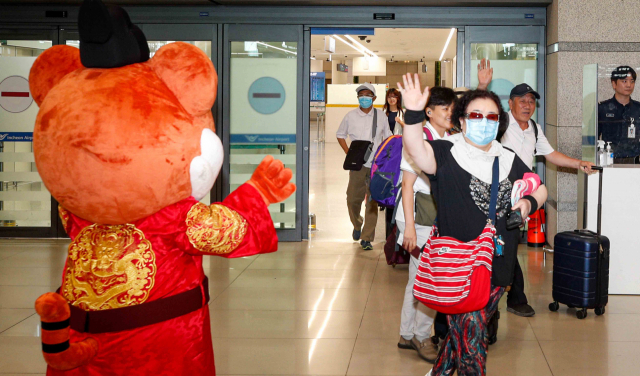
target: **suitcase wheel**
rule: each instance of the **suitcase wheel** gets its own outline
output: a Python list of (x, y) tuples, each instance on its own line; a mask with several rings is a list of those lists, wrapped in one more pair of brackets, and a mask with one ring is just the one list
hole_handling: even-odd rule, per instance
[(549, 309), (550, 311), (554, 312), (558, 311), (559, 307), (559, 303), (554, 301), (555, 302), (550, 303), (549, 305)]
[(397, 264), (396, 263), (392, 263), (392, 267), (395, 268)]
[(587, 310), (585, 309), (583, 309), (576, 312), (576, 317), (579, 319), (583, 319), (587, 317)]
[(604, 314), (605, 312), (605, 307), (603, 306), (601, 307), (596, 307), (595, 310), (595, 314), (598, 316), (600, 316)]
[(497, 341), (497, 334), (495, 335), (493, 335), (488, 338), (488, 344), (491, 345), (495, 344)]

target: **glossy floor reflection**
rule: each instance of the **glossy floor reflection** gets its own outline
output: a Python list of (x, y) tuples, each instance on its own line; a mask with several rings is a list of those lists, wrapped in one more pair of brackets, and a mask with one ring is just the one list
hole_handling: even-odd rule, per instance
[[(312, 147), (310, 209), (316, 214), (318, 231), (312, 233), (309, 241), (298, 243), (281, 243), (277, 253), (239, 259), (205, 258), (204, 266), (210, 281), (212, 334), (218, 375), (424, 375), (431, 368), (411, 350), (401, 350), (396, 347), (403, 293), (407, 280), (407, 267), (387, 267), (383, 254), (383, 219), (380, 215), (374, 251), (364, 252), (350, 237), (352, 231), (345, 205), (347, 174), (341, 169), (343, 155), (336, 143), (323, 148)], [(545, 260), (541, 250), (521, 248), (519, 256), (526, 278), (526, 291), (537, 314), (531, 318), (522, 318), (506, 313), (505, 299), (500, 304), (502, 315), (497, 343), (489, 349), (488, 371), (490, 375), (545, 375), (564, 376), (638, 374), (640, 367), (640, 296), (611, 296), (605, 316), (597, 317), (591, 312), (585, 320), (576, 320), (574, 311), (564, 307), (554, 313), (548, 311), (547, 305), (551, 300), (552, 254)], [(0, 244), (0, 374), (44, 374), (45, 365), (41, 355), (37, 319), (32, 304), (38, 296), (59, 286), (66, 253), (67, 241), (2, 240)]]

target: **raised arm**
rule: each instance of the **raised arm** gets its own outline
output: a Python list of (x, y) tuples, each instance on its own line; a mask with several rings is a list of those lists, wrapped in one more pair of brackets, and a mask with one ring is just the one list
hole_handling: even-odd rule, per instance
[(415, 81), (409, 73), (403, 76), (404, 86), (398, 83), (398, 88), (402, 94), (403, 102), (407, 110), (404, 120), (406, 124), (403, 130), (403, 143), (407, 153), (421, 171), (432, 175), (436, 173), (437, 166), (432, 147), (427, 143), (423, 143), (422, 130), (422, 121), (424, 118), (424, 111), (429, 95), (429, 87), (425, 88), (424, 92), (421, 92), (419, 78), (418, 74), (415, 74)]
[(493, 68), (491, 68), (489, 59), (483, 58), (478, 65), (478, 85), (477, 90), (487, 90), (488, 87), (492, 80), (493, 72)]

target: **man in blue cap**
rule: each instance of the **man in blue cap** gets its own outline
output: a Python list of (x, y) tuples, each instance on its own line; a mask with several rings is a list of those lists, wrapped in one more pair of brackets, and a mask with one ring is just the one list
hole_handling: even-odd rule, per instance
[[(376, 202), (370, 199), (369, 180), (370, 172), (375, 153), (382, 142), (392, 135), (386, 115), (381, 109), (376, 109), (373, 104), (376, 99), (376, 89), (371, 83), (365, 83), (356, 88), (359, 107), (347, 113), (343, 119), (336, 134), (338, 142), (346, 154), (350, 151), (346, 141), (347, 136), (351, 141), (369, 141), (373, 143), (372, 153), (359, 171), (349, 171), (349, 181), (347, 189), (347, 203), (350, 219), (354, 227), (352, 237), (354, 241), (360, 240), (360, 244), (363, 250), (372, 250), (378, 214), (378, 206)], [(361, 206), (366, 197), (367, 199), (365, 206), (365, 218), (361, 217)]]
[[(518, 156), (530, 169), (533, 165), (534, 157), (538, 155), (544, 156), (547, 161), (558, 166), (582, 170), (586, 173), (591, 173), (593, 163), (572, 158), (553, 149), (544, 134), (541, 127), (531, 119), (536, 109), (537, 101), (541, 96), (527, 84), (523, 83), (516, 86), (511, 90), (509, 102), (509, 126), (501, 139), (501, 143), (515, 152)], [(535, 315), (535, 311), (528, 303), (524, 290), (524, 277), (520, 266), (516, 258), (516, 267), (512, 285), (507, 297), (507, 311), (523, 317), (529, 317)]]

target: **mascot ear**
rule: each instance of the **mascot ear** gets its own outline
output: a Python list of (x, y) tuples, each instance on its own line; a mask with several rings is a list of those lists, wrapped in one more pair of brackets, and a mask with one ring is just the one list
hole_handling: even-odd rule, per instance
[(45, 50), (35, 61), (30, 71), (29, 78), (29, 85), (32, 96), (38, 105), (40, 106), (49, 91), (63, 79), (69, 73), (82, 67), (78, 48), (64, 45), (58, 45)]
[(216, 97), (217, 89), (217, 75), (211, 60), (196, 46), (182, 42), (176, 42), (165, 45), (158, 50), (148, 63), (160, 78), (176, 96), (186, 111), (195, 116), (199, 116), (211, 110)]

